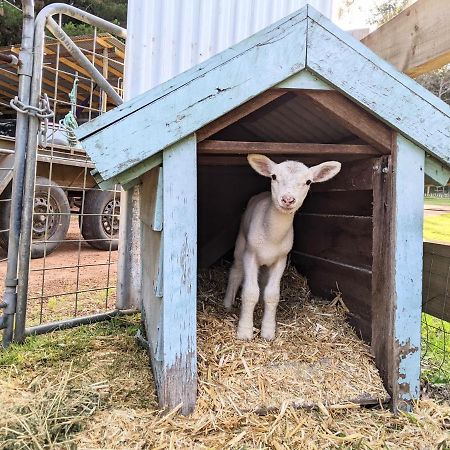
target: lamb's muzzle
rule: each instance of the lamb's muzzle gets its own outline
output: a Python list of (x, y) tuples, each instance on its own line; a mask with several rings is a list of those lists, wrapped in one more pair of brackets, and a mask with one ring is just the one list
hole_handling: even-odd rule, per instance
[(271, 178), (271, 192), (263, 192), (251, 198), (243, 215), (234, 251), (234, 262), (230, 272), (224, 305), (228, 309), (232, 307), (238, 290), (242, 283), (242, 298), (241, 313), (237, 333), (239, 339), (249, 340), (253, 338), (253, 312), (260, 295), (260, 287), (258, 283), (258, 275), (260, 267), (267, 266), (266, 283), (263, 287), (264, 313), (261, 330), (261, 336), (269, 341), (275, 339), (276, 323), (276, 311), (280, 294), (280, 281), (286, 265), (287, 256), (293, 246), (293, 222), (295, 213), (302, 205), (312, 183), (326, 181), (335, 176), (341, 169), (341, 163), (333, 161), (327, 162), (309, 168), (300, 162), (287, 161), (277, 164), (263, 155), (252, 154), (248, 156), (248, 160), (253, 169), (262, 175)]

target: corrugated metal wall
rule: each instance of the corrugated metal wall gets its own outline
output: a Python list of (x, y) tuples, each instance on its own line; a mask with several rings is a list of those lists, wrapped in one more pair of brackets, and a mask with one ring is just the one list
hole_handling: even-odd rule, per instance
[[(149, 33), (151, 37), (150, 46), (143, 57), (151, 59), (150, 74), (145, 74), (145, 78), (150, 77), (150, 87), (157, 85), (188, 69), (200, 62), (253, 34), (268, 25), (304, 6), (308, 0), (150, 0), (146, 0), (146, 8), (150, 9), (152, 18), (145, 29), (140, 31), (145, 34)], [(331, 17), (333, 0), (309, 0), (309, 3), (328, 17)]]

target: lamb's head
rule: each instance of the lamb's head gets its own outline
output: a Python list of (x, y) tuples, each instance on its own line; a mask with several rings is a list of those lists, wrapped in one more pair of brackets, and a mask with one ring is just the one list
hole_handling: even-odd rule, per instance
[(308, 167), (302, 163), (295, 161), (287, 161), (277, 164), (265, 156), (256, 154), (250, 154), (247, 159), (252, 168), (261, 175), (271, 178), (271, 186), (272, 200), (276, 208), (283, 213), (294, 214), (301, 206), (310, 188), (311, 183), (323, 182), (332, 178), (341, 170), (341, 163), (334, 161), (325, 162), (315, 166)]

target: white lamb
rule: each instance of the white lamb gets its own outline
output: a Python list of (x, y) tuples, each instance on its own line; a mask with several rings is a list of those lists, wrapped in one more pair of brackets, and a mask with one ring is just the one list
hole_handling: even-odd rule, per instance
[(286, 265), (287, 256), (293, 245), (293, 222), (295, 213), (302, 205), (312, 182), (323, 182), (332, 178), (341, 170), (341, 163), (333, 161), (327, 162), (309, 168), (300, 162), (286, 161), (279, 164), (262, 155), (254, 154), (248, 156), (249, 163), (256, 172), (271, 179), (271, 192), (263, 192), (250, 199), (242, 219), (234, 253), (234, 262), (230, 272), (224, 303), (225, 308), (230, 309), (234, 302), (237, 291), (242, 283), (242, 297), (241, 313), (237, 331), (237, 338), (245, 340), (253, 339), (253, 312), (259, 298), (258, 272), (261, 266), (267, 266), (267, 281), (263, 291), (264, 309), (261, 331), (261, 337), (267, 340), (275, 339), (276, 323), (276, 311), (280, 295), (280, 281)]

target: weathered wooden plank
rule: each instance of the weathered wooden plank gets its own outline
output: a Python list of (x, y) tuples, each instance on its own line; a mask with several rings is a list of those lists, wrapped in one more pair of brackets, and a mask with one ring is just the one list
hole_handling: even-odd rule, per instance
[(159, 393), (160, 404), (164, 407), (173, 408), (182, 402), (182, 413), (187, 414), (193, 411), (197, 393), (196, 346), (197, 244), (197, 197), (196, 136), (191, 135), (165, 151), (163, 155), (163, 197), (164, 201), (163, 216), (164, 243), (163, 266), (163, 308), (161, 325), (163, 350), (163, 361), (162, 388)]
[(263, 93), (233, 110), (225, 114), (216, 120), (199, 129), (196, 133), (198, 141), (200, 142), (239, 120), (244, 117), (270, 103), (284, 95), (284, 92), (274, 90), (270, 90)]
[[(172, 79), (172, 90), (166, 86), (163, 96), (160, 88), (156, 88), (141, 96), (127, 103), (127, 107), (121, 109), (107, 119), (102, 120), (78, 133), (77, 138), (82, 139), (102, 178), (106, 180), (129, 169), (182, 138), (192, 133), (301, 70), (304, 68), (306, 57), (306, 8), (267, 28), (211, 59), (207, 63), (197, 66), (194, 72), (189, 71), (190, 77), (183, 75)], [(110, 123), (114, 123), (114, 132), (109, 129)], [(137, 176), (135, 167), (133, 177)]]
[(378, 151), (369, 145), (324, 144), (308, 143), (290, 143), (268, 142), (253, 142), (231, 141), (206, 140), (198, 144), (198, 155), (247, 155), (253, 153), (261, 153), (267, 155), (315, 155), (319, 154), (326, 155), (351, 154), (369, 156), (379, 155)]
[(394, 236), (395, 248), (393, 266), (393, 293), (395, 297), (393, 339), (394, 369), (395, 373), (392, 396), (394, 409), (408, 409), (412, 407), (412, 401), (419, 397), (420, 387), (420, 343), (422, 292), (422, 276), (423, 244), (422, 240), (423, 220), (423, 191), (424, 169), (424, 151), (398, 134), (397, 143), (397, 149), (394, 162), (394, 205), (395, 217)]
[(308, 12), (308, 49), (307, 68), (319, 77), (324, 79), (337, 89), (388, 124), (399, 131), (441, 161), (450, 165), (450, 107), (405, 75), (398, 72), (367, 48), (310, 8)]
[(79, 130), (79, 139), (83, 139), (89, 135), (122, 119), (130, 114), (130, 112), (139, 110), (148, 105), (164, 97), (171, 92), (182, 88), (190, 83), (193, 79), (204, 76), (222, 66), (232, 59), (239, 57), (244, 53), (255, 47), (255, 45), (262, 46), (270, 44), (271, 40), (284, 31), (286, 25), (288, 29), (296, 24), (304, 21), (307, 16), (307, 8), (305, 7), (283, 18), (252, 36), (232, 46), (231, 47), (169, 80), (119, 106), (113, 110), (106, 113), (83, 125), (83, 128)]
[[(326, 161), (333, 160), (343, 163), (365, 160), (368, 157), (364, 155), (350, 154), (318, 154), (316, 155), (304, 155), (300, 156), (294, 155), (284, 155), (286, 156), (271, 155), (270, 158), (274, 161), (278, 163), (285, 161), (288, 159), (302, 162), (303, 163), (308, 166), (319, 164)], [(216, 155), (212, 156), (208, 155), (198, 155), (198, 164), (205, 166), (247, 166), (248, 164), (247, 158), (243, 156), (226, 155)]]
[(310, 214), (301, 212), (295, 219), (294, 226), (296, 248), (300, 248), (303, 253), (366, 269), (371, 270), (372, 266), (372, 217), (350, 216), (319, 214)]
[(371, 271), (364, 269), (309, 255), (302, 253), (301, 249), (295, 247), (291, 254), (292, 260), (302, 274), (306, 276), (310, 288), (313, 293), (324, 298), (332, 299), (337, 291), (341, 292), (343, 300), (349, 311), (349, 315), (351, 322), (355, 327), (358, 332), (366, 341), (370, 341), (371, 335)]
[(160, 169), (158, 175), (157, 187), (156, 194), (155, 205), (152, 222), (151, 226), (154, 231), (162, 231), (163, 227), (163, 171), (164, 170)]
[(378, 120), (369, 113), (348, 99), (340, 93), (335, 91), (297, 91), (297, 95), (301, 96), (306, 103), (311, 102), (319, 108), (329, 114), (335, 120), (354, 134), (372, 145), (382, 153), (390, 153), (392, 146), (393, 135), (391, 129), (383, 123)]
[(419, 0), (392, 19), (362, 39), (361, 42), (372, 50), (378, 55), (395, 66), (399, 70), (413, 77), (435, 70), (450, 62), (450, 35), (447, 30), (450, 22), (450, 10), (448, 6), (448, 0)]
[(378, 369), (388, 391), (392, 394), (394, 379), (394, 374), (392, 368), (394, 363), (393, 344), (393, 318), (395, 306), (393, 292), (393, 285), (392, 266), (394, 246), (393, 225), (393, 169), (390, 155), (380, 159), (376, 169), (373, 173), (373, 253), (372, 278), (372, 302), (371, 306), (372, 320), (372, 327), (371, 346)]
[(371, 189), (364, 191), (336, 191), (310, 192), (306, 198), (301, 208), (301, 213), (309, 213), (328, 214), (341, 215), (368, 216), (372, 216), (372, 203), (373, 199)]
[(447, 245), (424, 242), (423, 284), (423, 292), (422, 303), (423, 311), (436, 317), (450, 322), (450, 246)]
[(378, 162), (378, 158), (372, 158), (348, 162), (343, 164), (340, 172), (332, 179), (324, 183), (316, 183), (311, 186), (311, 192), (336, 191), (372, 190), (372, 173)]
[(142, 320), (144, 324), (147, 338), (149, 345), (149, 353), (154, 365), (162, 360), (162, 346), (159, 333), (162, 312), (161, 307), (161, 299), (156, 297), (154, 288), (157, 278), (157, 271), (158, 269), (161, 249), (161, 233), (153, 230), (151, 222), (155, 208), (159, 168), (156, 168), (144, 175), (139, 197), (140, 207), (141, 237), (140, 241), (141, 251), (141, 272)]
[(333, 88), (325, 82), (315, 76), (307, 70), (303, 70), (296, 74), (285, 80), (277, 85), (274, 89), (284, 89), (288, 90), (295, 89), (311, 89), (328, 90), (332, 90)]
[(425, 174), (429, 183), (430, 179), (432, 182), (442, 186), (447, 184), (450, 178), (450, 168), (439, 161), (432, 157), (427, 155), (425, 159)]

